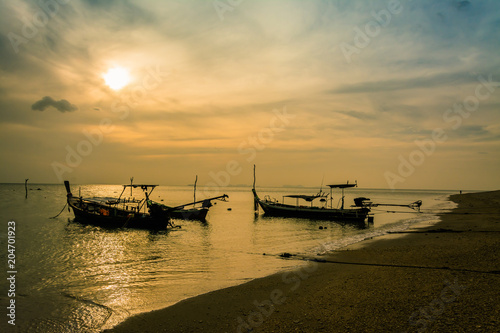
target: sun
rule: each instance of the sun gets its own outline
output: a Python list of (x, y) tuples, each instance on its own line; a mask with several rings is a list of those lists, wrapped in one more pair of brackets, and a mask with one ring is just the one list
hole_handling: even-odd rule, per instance
[(111, 89), (115, 90), (119, 90), (125, 86), (130, 82), (130, 75), (127, 69), (120, 67), (116, 67), (108, 70), (108, 72), (103, 74), (102, 77), (104, 78), (105, 82)]

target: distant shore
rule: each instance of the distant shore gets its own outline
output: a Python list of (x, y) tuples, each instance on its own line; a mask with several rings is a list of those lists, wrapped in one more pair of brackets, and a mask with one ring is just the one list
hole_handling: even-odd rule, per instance
[(402, 233), (390, 234), (364, 241), (320, 257), (293, 271), (282, 272), (240, 285), (215, 291), (185, 300), (164, 309), (134, 316), (107, 332), (342, 332), (500, 332), (500, 262), (498, 258), (500, 251), (500, 191), (454, 195), (449, 198), (459, 206), (451, 212), (441, 215), (438, 224), (423, 222)]

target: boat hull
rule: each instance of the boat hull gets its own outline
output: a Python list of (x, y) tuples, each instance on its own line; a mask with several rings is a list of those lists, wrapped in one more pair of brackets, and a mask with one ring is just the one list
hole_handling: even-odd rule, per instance
[(206, 221), (206, 217), (208, 213), (209, 209), (207, 208), (191, 208), (193, 209), (188, 209), (174, 210), (169, 214), (173, 218), (187, 220), (193, 220)]
[(154, 210), (162, 211), (169, 214), (171, 218), (186, 220), (193, 220), (206, 221), (206, 217), (208, 213), (209, 209), (205, 207), (188, 208), (176, 209), (178, 207), (173, 207), (167, 206), (157, 202), (149, 201), (148, 203), (150, 207), (156, 209)]

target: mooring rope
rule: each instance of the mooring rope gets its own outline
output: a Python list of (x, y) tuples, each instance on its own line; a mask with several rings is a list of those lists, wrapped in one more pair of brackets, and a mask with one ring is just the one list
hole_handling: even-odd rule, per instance
[(55, 219), (56, 218), (63, 212), (67, 205), (67, 201), (65, 205), (63, 208), (56, 216), (50, 217), (50, 219)]

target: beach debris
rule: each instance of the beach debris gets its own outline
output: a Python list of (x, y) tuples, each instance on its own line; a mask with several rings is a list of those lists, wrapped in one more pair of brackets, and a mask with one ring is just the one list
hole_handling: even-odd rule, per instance
[(283, 258), (288, 258), (292, 256), (293, 256), (293, 255), (287, 252), (285, 252), (279, 255), (279, 256)]

